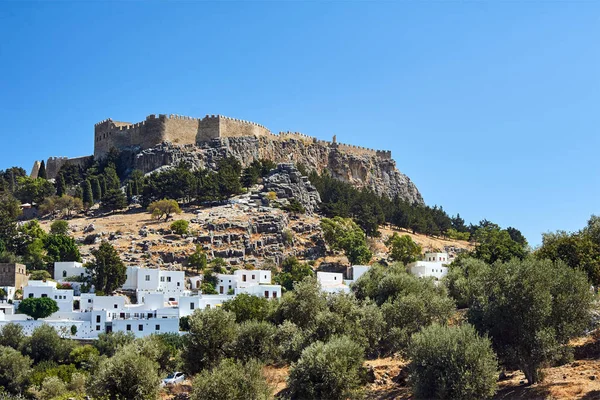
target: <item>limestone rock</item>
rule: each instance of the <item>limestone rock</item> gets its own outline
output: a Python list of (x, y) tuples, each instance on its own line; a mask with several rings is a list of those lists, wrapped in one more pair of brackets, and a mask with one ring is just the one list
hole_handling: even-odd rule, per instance
[(321, 200), (319, 194), (314, 186), (310, 182), (307, 177), (303, 176), (293, 164), (284, 164), (282, 163), (264, 179), (264, 183), (263, 192), (276, 192), (278, 200), (284, 199), (288, 200), (295, 199), (304, 207), (309, 214), (313, 214)]

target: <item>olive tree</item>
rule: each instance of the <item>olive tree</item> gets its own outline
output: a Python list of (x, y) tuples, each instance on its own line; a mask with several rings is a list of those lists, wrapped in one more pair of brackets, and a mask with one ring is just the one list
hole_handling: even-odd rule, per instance
[(347, 337), (337, 337), (326, 343), (318, 341), (305, 348), (299, 360), (291, 366), (288, 382), (291, 397), (299, 399), (345, 399), (352, 395), (361, 385), (361, 372), (364, 349)]
[(561, 261), (557, 262), (527, 258), (523, 260), (514, 259), (508, 262), (494, 264), (486, 281), (484, 291), (469, 310), (468, 319), (480, 332), (488, 334), (501, 361), (507, 366), (516, 366), (523, 371), (530, 385), (540, 381), (540, 367), (563, 355), (567, 344), (570, 339), (583, 333), (590, 321), (590, 311), (592, 295), (586, 273), (569, 267)]
[(19, 393), (24, 389), (31, 371), (32, 360), (28, 357), (23, 355), (18, 351), (10, 347), (4, 346), (0, 346), (0, 389), (3, 388), (10, 393)]
[(480, 337), (472, 326), (468, 324), (457, 327), (451, 327), (433, 324), (412, 336), (409, 354), (411, 361), (409, 368), (414, 395), (418, 398), (431, 399), (484, 399), (494, 396), (498, 374), (498, 364), (496, 356), (492, 349), (490, 340), (486, 337)]

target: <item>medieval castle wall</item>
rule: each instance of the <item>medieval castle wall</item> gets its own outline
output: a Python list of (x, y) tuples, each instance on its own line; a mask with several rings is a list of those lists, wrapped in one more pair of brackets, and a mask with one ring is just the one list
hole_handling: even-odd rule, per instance
[(349, 154), (374, 156), (384, 159), (391, 159), (391, 152), (374, 150), (362, 147), (337, 143), (335, 139), (331, 142), (319, 140), (313, 137), (296, 132), (280, 132), (277, 136), (264, 126), (253, 122), (217, 115), (207, 115), (202, 119), (176, 115), (161, 115), (149, 115), (144, 121), (137, 123), (121, 122), (108, 119), (95, 125), (95, 136), (94, 157), (100, 158), (106, 155), (113, 147), (119, 150), (132, 150), (137, 151), (147, 149), (163, 142), (168, 142), (181, 145), (193, 144), (205, 142), (218, 138), (241, 137), (266, 137), (276, 141), (299, 140), (309, 144), (317, 144), (338, 149), (338, 150)]

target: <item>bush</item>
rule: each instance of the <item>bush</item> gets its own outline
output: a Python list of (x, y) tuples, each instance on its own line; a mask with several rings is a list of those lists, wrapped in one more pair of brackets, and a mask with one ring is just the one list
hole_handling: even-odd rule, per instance
[(182, 235), (186, 234), (188, 233), (189, 221), (185, 220), (179, 220), (175, 221), (171, 224), (170, 229), (177, 234)]
[(176, 200), (163, 199), (163, 200), (154, 201), (148, 206), (147, 211), (151, 213), (153, 217), (157, 218), (159, 220), (164, 216), (166, 221), (174, 214), (179, 214), (182, 212)]
[(18, 350), (23, 342), (25, 338), (23, 331), (23, 327), (19, 324), (13, 323), (9, 323), (0, 328), (0, 346), (6, 346)]
[(45, 318), (51, 315), (59, 310), (58, 306), (55, 300), (48, 297), (41, 298), (29, 298), (25, 299), (19, 304), (18, 308), (18, 312), (25, 314), (32, 317), (36, 320), (40, 318)]
[(154, 399), (158, 396), (160, 379), (158, 375), (158, 365), (154, 362), (143, 355), (137, 353), (132, 349), (126, 349), (118, 352), (114, 357), (106, 359), (101, 362), (94, 374), (90, 375), (87, 387), (89, 394), (96, 398), (104, 398), (137, 400)]
[(245, 364), (228, 359), (224, 359), (213, 370), (205, 370), (196, 376), (193, 382), (192, 388), (191, 400), (211, 400), (216, 399), (239, 400), (266, 400), (272, 398), (272, 389), (268, 384), (262, 372), (262, 366), (259, 362), (252, 360)]
[(70, 341), (62, 340), (54, 328), (45, 324), (34, 329), (31, 337), (25, 340), (23, 352), (31, 357), (36, 364), (42, 361), (47, 361), (62, 362), (68, 359), (68, 357), (72, 349), (73, 343)]
[(196, 310), (189, 320), (190, 329), (184, 340), (184, 347), (182, 353), (182, 360), (186, 371), (192, 374), (197, 373), (206, 368), (210, 368), (216, 366), (220, 360), (228, 355), (236, 338), (237, 330), (234, 314), (221, 309), (211, 309), (203, 311)]
[(413, 335), (411, 341), (411, 346), (409, 350), (411, 361), (409, 368), (414, 394), (417, 398), (458, 399), (483, 399), (492, 397), (496, 391), (496, 383), (498, 375), (498, 362), (492, 349), (490, 340), (486, 337), (480, 337), (472, 326), (467, 324), (459, 327), (448, 327), (434, 324)]
[(106, 355), (110, 357), (114, 356), (116, 354), (117, 350), (133, 342), (136, 338), (132, 332), (123, 333), (125, 332), (112, 332), (110, 333), (102, 333), (98, 335), (98, 339), (94, 343), (94, 345), (101, 355)]
[(51, 276), (49, 272), (45, 270), (37, 270), (33, 271), (30, 271), (30, 274), (29, 279), (32, 280), (46, 280), (51, 278)]
[(275, 337), (277, 332), (277, 328), (269, 322), (261, 321), (246, 321), (240, 325), (236, 341), (234, 347), (234, 353), (238, 359), (246, 362), (252, 359), (256, 359), (266, 363), (272, 362), (276, 360), (278, 356), (275, 341)]
[(63, 220), (56, 220), (51, 224), (50, 229), (50, 234), (53, 234), (68, 235), (69, 231), (69, 225), (67, 221)]
[(288, 386), (292, 398), (305, 399), (345, 399), (353, 395), (361, 385), (361, 380), (364, 349), (347, 337), (339, 337), (325, 343), (319, 341), (312, 344), (303, 351), (297, 363), (292, 364), (288, 380)]
[(22, 391), (27, 383), (28, 377), (31, 371), (32, 360), (28, 357), (23, 355), (18, 351), (10, 347), (0, 346), (0, 386), (10, 393), (18, 393)]
[(260, 297), (243, 293), (230, 300), (223, 303), (223, 309), (234, 313), (236, 317), (236, 322), (240, 323), (242, 322), (251, 320), (262, 321), (266, 320), (270, 314), (274, 304), (264, 297)]

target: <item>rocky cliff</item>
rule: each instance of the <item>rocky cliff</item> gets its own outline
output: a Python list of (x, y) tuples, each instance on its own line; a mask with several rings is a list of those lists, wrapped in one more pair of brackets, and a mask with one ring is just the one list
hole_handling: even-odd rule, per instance
[(217, 160), (228, 155), (232, 155), (239, 159), (244, 167), (257, 159), (268, 159), (278, 163), (291, 163), (302, 164), (309, 169), (315, 169), (320, 173), (326, 170), (334, 177), (360, 188), (366, 187), (381, 195), (385, 194), (391, 198), (398, 196), (409, 202), (423, 203), (422, 196), (412, 181), (397, 169), (395, 161), (370, 154), (354, 154), (340, 150), (333, 144), (325, 144), (308, 140), (291, 139), (283, 140), (272, 140), (267, 137), (237, 137), (233, 138), (218, 138), (204, 144), (179, 146), (166, 143), (142, 151), (135, 156), (132, 167), (147, 173), (163, 166), (177, 164), (183, 160), (196, 168), (202, 167), (214, 168)]

